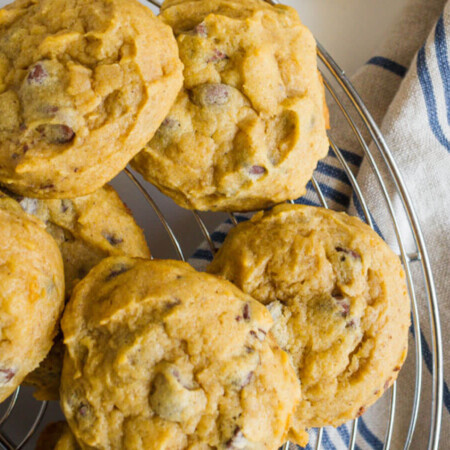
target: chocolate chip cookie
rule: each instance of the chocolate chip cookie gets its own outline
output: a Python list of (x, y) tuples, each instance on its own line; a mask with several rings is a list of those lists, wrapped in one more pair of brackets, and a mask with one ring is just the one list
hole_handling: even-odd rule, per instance
[(36, 368), (50, 350), (57, 331), (57, 324), (64, 305), (64, 279), (63, 264), (60, 252), (53, 238), (45, 231), (45, 227), (42, 223), (19, 210), (15, 211), (0, 209), (0, 229), (2, 238), (0, 244), (0, 402), (7, 398), (22, 381), (26, 375)]
[(296, 205), (280, 205), (269, 212), (256, 215), (252, 220), (241, 224), (230, 232), (220, 250), (207, 270), (231, 281), (268, 307), (274, 319), (272, 331), (279, 345), (288, 352), (302, 384), (302, 400), (296, 413), (293, 438), (303, 446), (307, 441), (307, 435), (301, 431), (305, 427), (337, 426), (360, 415), (393, 384), (406, 357), (410, 316), (410, 304), (404, 275), (399, 259), (373, 230), (358, 219), (345, 214), (318, 208)]
[(18, 194), (43, 198), (71, 198), (93, 192), (115, 176), (153, 135), (171, 107), (182, 84), (182, 67), (171, 29), (154, 16), (150, 10), (135, 0), (40, 0), (17, 0), (0, 11), (0, 181)]
[[(24, 211), (40, 219), (46, 226), (47, 232), (53, 236), (59, 247), (64, 261), (65, 291), (67, 301), (75, 284), (87, 274), (95, 265), (108, 256), (125, 255), (136, 257), (149, 258), (150, 254), (143, 232), (136, 223), (131, 213), (123, 203), (115, 190), (107, 185), (94, 193), (73, 199), (60, 199), (44, 200), (15, 196), (9, 192), (10, 197), (4, 196), (0, 198), (0, 208), (6, 209), (17, 208), (17, 202)], [(57, 337), (51, 351), (37, 369), (27, 376), (23, 383), (37, 387), (35, 397), (41, 400), (57, 400), (59, 396), (59, 387), (64, 349), (61, 338)]]
[(321, 78), (317, 69), (315, 40), (308, 29), (302, 25), (295, 9), (280, 5), (273, 6), (262, 0), (201, 0), (197, 1), (167, 1), (162, 6), (162, 19), (174, 29), (184, 67), (184, 86), (170, 112), (151, 141), (133, 161), (133, 166), (149, 181), (183, 207), (202, 210), (253, 210), (302, 195), (319, 159), (327, 155), (328, 143), (326, 134), (327, 112)]
[(62, 326), (66, 347), (61, 387), (61, 404), (69, 425), (81, 446), (88, 448), (239, 448), (276, 449), (285, 439), (292, 415), (300, 396), (299, 384), (287, 355), (275, 343), (268, 331), (273, 323), (269, 311), (230, 283), (207, 274), (197, 272), (185, 263), (174, 261), (152, 261), (121, 257), (107, 258), (93, 269), (76, 287), (63, 315)]

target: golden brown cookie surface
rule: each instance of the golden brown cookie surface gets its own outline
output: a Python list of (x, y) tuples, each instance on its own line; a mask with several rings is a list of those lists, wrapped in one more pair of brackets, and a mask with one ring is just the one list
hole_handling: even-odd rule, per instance
[(15, 192), (33, 197), (50, 198), (69, 198), (91, 193), (113, 178), (149, 140), (168, 112), (181, 86), (182, 78), (177, 48), (170, 28), (155, 17), (151, 11), (134, 0), (44, 0), (37, 2), (29, 0), (18, 0), (0, 10), (0, 181)]
[(9, 211), (0, 209), (0, 228), (2, 237), (0, 244), (0, 403), (22, 382), (24, 377), (42, 361), (49, 351), (57, 331), (57, 322), (64, 306), (64, 275), (61, 255), (53, 238), (46, 232), (43, 224), (20, 211)]
[[(3, 192), (16, 200), (24, 211), (36, 217), (45, 223), (48, 233), (52, 235), (59, 247), (63, 257), (66, 283), (66, 298), (69, 298), (75, 284), (87, 274), (89, 270), (106, 257), (117, 255), (127, 255), (135, 257), (150, 258), (150, 253), (142, 230), (136, 223), (131, 212), (122, 201), (116, 191), (109, 184), (89, 195), (70, 199), (40, 199), (17, 196), (6, 191)], [(0, 201), (0, 206), (7, 207), (6, 202), (10, 205), (9, 199), (2, 197)]]
[(161, 17), (174, 29), (184, 67), (184, 87), (172, 109), (151, 141), (133, 161), (133, 165), (147, 179), (183, 207), (202, 210), (249, 210), (262, 208), (274, 203), (302, 196), (318, 160), (327, 154), (328, 144), (325, 130), (327, 114), (322, 83), (317, 69), (315, 41), (307, 28), (302, 25), (295, 10), (284, 6), (272, 6), (261, 0), (234, 1), (230, 0), (202, 0), (194, 1), (165, 2)]
[[(104, 258), (115, 255), (126, 255), (135, 257), (150, 258), (150, 253), (143, 232), (136, 223), (131, 213), (111, 186), (107, 185), (92, 194), (72, 199), (60, 199), (45, 200), (8, 196), (0, 197), (0, 208), (16, 210), (18, 205), (27, 213), (33, 215), (45, 223), (47, 231), (56, 241), (63, 257), (65, 278), (65, 294), (67, 301), (76, 283)], [(51, 351), (35, 370), (26, 377), (23, 383), (37, 387), (35, 397), (41, 400), (57, 400), (59, 396), (59, 382), (61, 374), (64, 350), (61, 337), (57, 337)]]
[[(229, 280), (267, 306), (271, 312), (275, 323), (272, 331), (279, 345), (289, 353), (301, 382), (303, 398), (296, 413), (297, 430), (301, 433), (301, 427), (336, 426), (363, 413), (395, 380), (406, 357), (410, 306), (404, 275), (399, 259), (375, 232), (356, 218), (324, 209), (295, 205), (281, 205), (266, 213), (255, 216), (253, 220), (241, 224), (230, 232), (221, 249), (207, 270)], [(304, 435), (297, 436), (297, 440), (304, 444)]]
[(229, 283), (206, 274), (198, 273), (187, 264), (174, 261), (147, 261), (123, 257), (105, 259), (88, 274), (76, 287), (62, 319), (62, 328), (67, 348), (63, 370), (61, 396), (63, 410), (78, 441), (86, 448), (158, 448), (183, 449), (189, 446), (193, 448), (234, 448), (267, 449), (277, 448), (285, 438), (292, 414), (300, 396), (299, 386), (286, 354), (277, 347), (267, 331), (272, 323), (270, 313), (258, 303)]

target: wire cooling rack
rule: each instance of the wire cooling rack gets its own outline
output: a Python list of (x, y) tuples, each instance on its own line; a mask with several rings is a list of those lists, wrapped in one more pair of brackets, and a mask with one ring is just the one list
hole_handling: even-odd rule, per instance
[[(423, 374), (422, 336), (420, 332), (414, 332), (414, 348), (410, 349), (409, 358), (414, 358), (414, 375), (415, 383), (407, 433), (402, 444), (403, 449), (414, 448), (415, 431), (419, 412), (424, 409), (430, 418), (429, 423), (427, 449), (438, 450), (441, 423), (443, 384), (443, 360), (441, 332), (437, 299), (430, 262), (423, 236), (413, 205), (399, 170), (381, 133), (360, 97), (344, 73), (322, 46), (318, 44), (318, 61), (326, 89), (332, 101), (338, 108), (357, 139), (376, 178), (395, 232), (396, 243), (399, 250), (405, 273), (412, 304), (412, 321), (414, 330), (420, 330), (419, 307), (428, 309), (430, 322), (426, 324), (430, 331), (431, 349), (431, 373), (432, 383), (431, 394), (426, 403), (422, 398)], [(34, 436), (39, 426), (46, 421), (47, 402), (41, 402), (34, 412), (22, 406), (20, 400), (31, 395), (29, 388), (22, 392), (19, 387), (12, 396), (0, 406), (0, 449), (17, 450), (29, 447), (28, 443)], [(164, 228), (179, 259), (186, 260), (183, 249), (174, 231), (155, 201), (132, 171), (125, 169), (125, 174), (136, 189), (135, 195), (141, 195), (151, 207)], [(330, 135), (330, 147), (346, 174), (362, 209), (363, 217), (368, 225), (374, 228), (374, 220), (358, 183), (343, 154)], [(390, 389), (390, 408), (387, 420), (383, 449), (391, 448), (396, 416), (397, 400), (397, 383)], [(198, 212), (192, 211), (195, 221), (213, 253), (216, 251), (213, 240), (207, 226)], [(25, 415), (30, 424), (25, 427), (25, 433), (14, 443), (8, 432), (15, 420), (25, 421)], [(326, 197), (315, 175), (311, 181), (317, 196), (323, 207), (328, 208)], [(352, 423), (348, 449), (355, 450), (359, 430), (357, 418)], [(394, 209), (393, 200), (394, 194), (400, 201), (407, 218), (407, 233), (399, 215), (398, 204)], [(313, 446), (317, 450), (323, 448), (323, 429), (318, 429)], [(406, 237), (409, 233), (413, 236), (415, 251), (407, 253), (405, 246)], [(417, 287), (421, 282), (424, 287), (425, 295), (418, 303)], [(395, 194), (390, 193), (387, 187), (387, 182), (395, 187)], [(238, 222), (234, 214), (230, 214), (231, 223), (237, 226)], [(287, 443), (283, 446), (283, 450), (294, 449), (294, 445)], [(375, 154), (381, 157), (381, 165), (376, 163)], [(154, 5), (160, 8), (160, 2), (147, 0)], [(420, 271), (412, 270), (412, 265), (419, 265)], [(369, 148), (370, 141), (374, 145)], [(365, 140), (364, 135), (370, 136)], [(269, 1), (274, 4), (278, 1)]]

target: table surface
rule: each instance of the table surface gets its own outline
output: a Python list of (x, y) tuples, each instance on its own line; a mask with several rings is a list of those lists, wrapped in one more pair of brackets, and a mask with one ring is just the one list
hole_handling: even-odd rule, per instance
[[(382, 41), (388, 29), (398, 16), (407, 0), (286, 0), (285, 3), (297, 8), (303, 21), (313, 32), (342, 68), (350, 75), (373, 55), (377, 47)], [(176, 253), (168, 254), (167, 249), (170, 245), (167, 235), (157, 218), (122, 173), (113, 181), (113, 185), (118, 189), (124, 200), (133, 211), (138, 222), (145, 230), (152, 254), (157, 257), (176, 257)], [(186, 255), (189, 256), (201, 241), (202, 237), (191, 212), (183, 210), (175, 205), (172, 201), (158, 192), (155, 188), (144, 182), (145, 186), (166, 217), (180, 241)], [(18, 414), (11, 418), (6, 427), (9, 435), (22, 435), (27, 426), (22, 419), (24, 410), (36, 410), (38, 405), (28, 397), (21, 399)], [(228, 216), (222, 214), (202, 214), (208, 228), (212, 229)], [(61, 417), (57, 404), (51, 404), (46, 422), (50, 419), (57, 419)], [(35, 438), (24, 448), (29, 449), (34, 448)], [(1, 8), (10, 1), (0, 0)]]

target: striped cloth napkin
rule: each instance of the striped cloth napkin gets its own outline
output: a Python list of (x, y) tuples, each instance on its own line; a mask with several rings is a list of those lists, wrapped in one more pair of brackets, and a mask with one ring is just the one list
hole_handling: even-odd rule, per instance
[[(383, 133), (403, 176), (421, 224), (431, 261), (439, 301), (444, 344), (450, 342), (450, 218), (450, 3), (443, 0), (410, 0), (385, 42), (374, 56), (353, 76), (352, 81)], [(332, 136), (358, 180), (375, 222), (375, 228), (397, 252), (397, 244), (386, 206), (369, 163), (364, 157), (356, 139), (337, 110), (331, 105)], [(427, 449), (429, 435), (432, 392), (432, 360), (429, 316), (424, 288), (419, 284), (416, 289), (421, 326), (423, 369), (423, 384), (420, 410), (411, 449)], [(329, 206), (337, 210), (345, 210), (354, 215), (362, 215), (361, 206), (354, 195), (348, 178), (331, 150), (329, 156), (319, 163), (316, 174)], [(403, 448), (409, 425), (415, 380), (414, 342), (412, 326), (409, 356), (398, 382), (397, 403), (394, 430), (391, 447), (395, 449)], [(390, 402), (389, 392), (359, 420), (356, 449), (383, 449)], [(448, 376), (448, 383), (444, 384), (441, 443), (440, 448), (450, 448), (450, 393), (448, 388), (450, 370), (449, 346), (444, 345), (444, 371)], [(321, 448), (328, 450), (346, 448), (349, 444), (352, 428), (350, 422), (336, 429), (324, 428)], [(402, 218), (403, 210), (392, 186), (387, 185), (396, 213), (400, 214), (400, 226), (408, 253), (416, 250), (408, 227)], [(189, 261), (198, 270), (204, 270), (212, 256), (207, 243), (203, 243)], [(211, 235), (218, 249), (232, 225), (228, 220)], [(307, 194), (295, 202), (319, 206), (319, 201), (310, 182)], [(411, 267), (415, 280), (420, 279), (420, 263), (412, 262)], [(313, 449), (318, 431), (310, 429), (310, 442), (306, 449)], [(248, 214), (237, 214), (237, 221), (248, 220)]]

